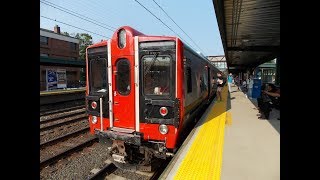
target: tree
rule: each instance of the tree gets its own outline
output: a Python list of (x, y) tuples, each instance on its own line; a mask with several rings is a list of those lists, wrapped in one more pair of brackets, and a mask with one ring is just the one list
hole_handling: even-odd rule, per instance
[(78, 33), (75, 35), (75, 39), (76, 38), (80, 40), (79, 45), (79, 50), (80, 58), (81, 60), (85, 60), (85, 56), (86, 50), (87, 47), (93, 44), (92, 40), (92, 36), (86, 33)]
[(64, 32), (61, 34), (71, 37), (69, 33), (68, 32)]

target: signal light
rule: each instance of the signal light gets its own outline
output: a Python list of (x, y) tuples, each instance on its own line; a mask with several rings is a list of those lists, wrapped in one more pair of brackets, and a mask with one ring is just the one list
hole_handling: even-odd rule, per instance
[(94, 101), (92, 101), (91, 104), (92, 109), (96, 109), (97, 105), (98, 104)]
[(125, 29), (121, 29), (118, 33), (118, 47), (121, 49), (125, 47), (126, 45), (126, 33)]
[(167, 125), (163, 124), (159, 126), (159, 132), (162, 134), (167, 134), (168, 133), (168, 129)]
[(97, 123), (97, 116), (93, 116), (92, 119), (92, 123), (95, 124)]
[(166, 116), (168, 113), (168, 111), (166, 107), (161, 107), (159, 111), (162, 116)]

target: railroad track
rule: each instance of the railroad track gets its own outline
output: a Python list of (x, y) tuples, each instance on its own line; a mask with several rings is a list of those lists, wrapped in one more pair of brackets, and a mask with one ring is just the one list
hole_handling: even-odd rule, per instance
[(71, 111), (79, 109), (85, 108), (85, 105), (80, 105), (76, 106), (64, 108), (51, 110), (48, 110), (40, 112), (40, 117), (43, 116), (51, 115), (59, 113), (62, 113), (67, 111)]
[(73, 137), (77, 135), (81, 134), (85, 132), (89, 132), (89, 128), (88, 126), (83, 128), (82, 128), (76, 131), (72, 132), (66, 134), (52, 139), (45, 142), (40, 143), (40, 149), (41, 149), (48, 146), (65, 140), (71, 137)]
[(103, 168), (102, 168), (89, 177), (88, 180), (100, 180), (105, 179), (105, 176), (109, 174), (110, 174), (118, 168), (113, 164), (114, 163), (109, 162), (107, 163), (106, 164)]
[(40, 160), (40, 169), (46, 166), (54, 163), (61, 159), (88, 146), (89, 146), (98, 141), (98, 138), (89, 134), (90, 133), (87, 133), (81, 137), (81, 135), (75, 136), (77, 137), (69, 138), (68, 140), (57, 143), (55, 145), (44, 148), (40, 151), (40, 158), (43, 157)]
[(82, 100), (72, 100), (61, 102), (54, 103), (48, 104), (40, 105), (40, 115), (52, 112), (61, 110), (74, 107), (77, 106), (85, 106), (85, 99), (80, 99)]
[(40, 122), (40, 132), (44, 131), (58, 127), (62, 127), (61, 126), (70, 124), (74, 122), (80, 121), (87, 120), (87, 115), (85, 114), (81, 114), (79, 115), (68, 117), (64, 119), (58, 119), (52, 122), (52, 121), (41, 124)]
[(50, 115), (42, 116), (40, 118), (40, 125), (46, 123), (47, 123), (58, 120), (64, 118), (66, 118), (79, 115), (84, 114), (86, 114), (86, 112), (85, 108), (78, 108), (76, 109), (72, 109), (74, 110), (67, 111), (56, 113)]
[(119, 172), (118, 173), (114, 172), (119, 170), (111, 161), (110, 161), (106, 163), (104, 167), (98, 170), (99, 169), (95, 169), (91, 171), (95, 173), (88, 178), (90, 180), (95, 180), (114, 179), (131, 179), (132, 177), (132, 173), (135, 174), (136, 177), (133, 179), (143, 179), (154, 180), (158, 179), (161, 174), (164, 170), (169, 162), (170, 162), (171, 158), (168, 158), (168, 159), (162, 162), (161, 164), (155, 171), (151, 172), (143, 172), (139, 171), (131, 172), (126, 172), (122, 170), (119, 171), (121, 171), (125, 172), (126, 173), (121, 173), (120, 172), (121, 176), (119, 176)]

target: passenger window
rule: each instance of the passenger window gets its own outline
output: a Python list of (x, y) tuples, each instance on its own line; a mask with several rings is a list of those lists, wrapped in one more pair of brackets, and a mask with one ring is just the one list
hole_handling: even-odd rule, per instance
[(187, 85), (187, 93), (193, 92), (192, 91), (192, 86), (191, 71), (191, 67), (187, 67), (186, 71)]
[(200, 76), (200, 87), (201, 93), (203, 90), (203, 78), (201, 74)]
[(116, 65), (117, 69), (116, 82), (116, 87), (119, 94), (123, 95), (127, 95), (129, 94), (131, 89), (130, 84), (130, 64), (128, 60), (126, 59), (119, 59)]

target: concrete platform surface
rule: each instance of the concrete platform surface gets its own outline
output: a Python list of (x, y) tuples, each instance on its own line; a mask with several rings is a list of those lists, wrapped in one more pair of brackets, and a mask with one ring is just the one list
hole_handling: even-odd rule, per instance
[(271, 111), (270, 120), (258, 119), (258, 111), (256, 105), (256, 100), (254, 99), (247, 98), (244, 93), (240, 91), (236, 91), (237, 87), (231, 87), (234, 92), (230, 93), (228, 111), (231, 112), (232, 118), (232, 124), (227, 126), (226, 125), (223, 152), (222, 165), (221, 180), (280, 180), (280, 120), (276, 120), (280, 116), (280, 112), (276, 110)]

